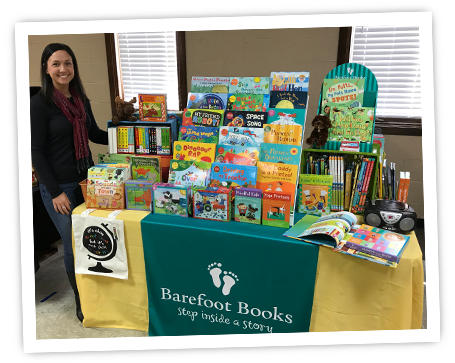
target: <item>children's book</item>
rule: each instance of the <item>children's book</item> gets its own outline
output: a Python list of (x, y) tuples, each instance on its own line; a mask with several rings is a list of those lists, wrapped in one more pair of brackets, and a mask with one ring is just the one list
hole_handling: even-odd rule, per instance
[(324, 79), (323, 83), (321, 99), (321, 109), (324, 114), (327, 114), (326, 106), (331, 106), (362, 107), (363, 105), (364, 85), (365, 79), (356, 78), (358, 79)]
[(91, 181), (90, 178), (87, 182), (87, 188), (85, 202), (87, 208), (110, 209), (123, 209), (125, 197), (124, 196), (125, 189), (123, 184), (116, 184), (116, 182), (108, 181), (99, 180)]
[(170, 161), (169, 176), (168, 182), (175, 185), (202, 186), (206, 186), (210, 179), (211, 163), (207, 162), (196, 161), (178, 160), (174, 159)]
[(268, 124), (289, 125), (301, 125), (304, 129), (306, 117), (306, 109), (296, 109), (274, 108), (269, 108), (267, 112), (268, 116), (267, 121)]
[(115, 164), (107, 166), (94, 166), (89, 168), (87, 172), (87, 179), (90, 181), (102, 183), (108, 183), (111, 185), (119, 185), (123, 183), (128, 180), (129, 176), (129, 171), (127, 167), (122, 167)]
[(239, 127), (235, 127), (221, 126), (220, 131), (219, 144), (228, 145), (251, 146), (255, 146), (260, 147), (264, 139), (264, 129), (257, 128)]
[(187, 109), (209, 109), (226, 110), (227, 100), (228, 95), (221, 93), (189, 93), (188, 98)]
[(262, 224), (276, 227), (289, 228), (290, 224), (290, 213), (292, 202), (292, 197), (290, 193), (280, 192), (264, 192), (263, 197)]
[(247, 146), (227, 145), (223, 145), (219, 144), (216, 148), (216, 158), (215, 158), (217, 162), (237, 164), (244, 165), (253, 165), (255, 166), (259, 158), (261, 147)]
[(261, 224), (261, 208), (262, 190), (258, 189), (250, 188), (243, 188), (241, 187), (234, 190), (235, 197), (234, 220), (240, 222), (255, 224)]
[(374, 107), (357, 107), (335, 106), (331, 108), (330, 115), (330, 119), (332, 123), (332, 127), (329, 130), (328, 141), (354, 141), (367, 142), (371, 143), (373, 138), (374, 115), (375, 111)]
[(214, 162), (212, 166), (209, 185), (211, 187), (226, 187), (224, 188), (236, 187), (255, 188), (256, 184), (257, 174), (258, 171), (256, 166), (229, 164)]
[(260, 153), (260, 161), (270, 162), (275, 163), (283, 163), (288, 164), (299, 165), (301, 156), (302, 147), (299, 145), (290, 145), (284, 144), (266, 143), (265, 142), (261, 144)]
[(152, 188), (153, 189), (154, 213), (161, 214), (184, 217), (188, 217), (189, 195), (190, 187), (181, 185), (175, 185), (167, 183), (155, 183)]
[(229, 93), (227, 101), (227, 106), (226, 110), (237, 111), (255, 111), (266, 112), (270, 102), (270, 98), (269, 94), (235, 94)]
[(228, 89), (230, 84), (230, 77), (199, 77), (193, 76), (191, 79), (191, 93), (228, 93)]
[(193, 142), (177, 141), (174, 144), (174, 154), (173, 152), (174, 159), (182, 160), (199, 161), (209, 162), (211, 163), (215, 161), (215, 156), (216, 144), (210, 144)]
[(153, 182), (161, 182), (161, 176), (160, 157), (153, 157), (149, 156), (145, 157), (139, 156), (132, 156), (132, 172), (133, 180), (147, 180)]
[(331, 210), (332, 196), (332, 191), (333, 175), (322, 175), (300, 174), (299, 181), (299, 199), (297, 203), (299, 213), (314, 214), (319, 216), (330, 214)]
[(118, 168), (122, 168), (126, 169), (126, 172), (124, 176), (126, 181), (132, 177), (132, 168), (131, 164), (127, 163), (106, 163), (102, 164), (100, 163), (93, 166), (95, 167), (99, 167)]
[(193, 217), (196, 218), (220, 221), (226, 222), (230, 222), (231, 218), (231, 203), (230, 203), (232, 192), (231, 188), (215, 187), (209, 187), (205, 188), (201, 188), (193, 190)]
[(229, 93), (236, 94), (269, 94), (269, 77), (230, 77), (229, 89)]
[(226, 111), (223, 126), (236, 127), (262, 128), (267, 123), (268, 117), (267, 112), (262, 112), (256, 111), (258, 112), (242, 111)]
[(179, 134), (178, 139), (180, 141), (194, 142), (205, 143), (212, 143), (217, 144), (219, 139), (219, 127), (187, 126), (182, 125), (179, 130)]
[(274, 108), (278, 109), (282, 108), (287, 109), (306, 109), (308, 102), (308, 91), (270, 91), (270, 99), (269, 108)]
[(134, 126), (118, 126), (117, 129), (117, 153), (135, 153), (135, 143), (134, 130)]
[(167, 120), (167, 113), (166, 94), (139, 94), (138, 97), (139, 116), (139, 120), (143, 121), (147, 121), (164, 122)]
[(309, 79), (310, 73), (308, 72), (271, 72), (270, 79), (270, 91), (304, 91), (308, 92)]
[(264, 135), (263, 142), (266, 143), (284, 144), (291, 145), (302, 145), (302, 137), (303, 131), (301, 125), (284, 125), (268, 124), (264, 126)]
[(134, 180), (128, 180), (125, 184), (126, 205), (126, 209), (133, 210), (153, 211), (153, 206), (152, 202), (153, 196), (152, 190), (153, 182), (148, 181)]
[(182, 125), (189, 126), (189, 125), (209, 127), (218, 127), (223, 124), (224, 110), (217, 110), (213, 109), (209, 110), (199, 109), (190, 109), (184, 108), (183, 114)]
[(113, 163), (117, 164), (119, 163), (124, 164), (128, 163), (131, 164), (131, 155), (125, 154), (107, 154), (99, 153), (98, 155), (98, 159), (99, 163)]

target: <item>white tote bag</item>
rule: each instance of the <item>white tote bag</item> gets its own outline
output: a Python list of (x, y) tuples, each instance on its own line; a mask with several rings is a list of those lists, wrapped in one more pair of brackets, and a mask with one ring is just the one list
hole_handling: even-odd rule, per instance
[(106, 276), (121, 279), (128, 279), (128, 269), (127, 258), (124, 235), (124, 222), (115, 218), (121, 211), (118, 210), (111, 212), (107, 218), (90, 216), (95, 209), (88, 209), (79, 215), (72, 215), (72, 223), (75, 242), (75, 273), (80, 274), (88, 274)]

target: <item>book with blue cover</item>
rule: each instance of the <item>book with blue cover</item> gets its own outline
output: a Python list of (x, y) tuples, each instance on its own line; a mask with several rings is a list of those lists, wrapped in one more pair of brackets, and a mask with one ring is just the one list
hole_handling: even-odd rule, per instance
[(230, 164), (215, 162), (212, 165), (209, 187), (224, 187), (228, 188), (232, 187), (236, 187), (255, 188), (256, 184), (257, 174), (257, 167), (253, 166)]
[(270, 91), (304, 91), (308, 92), (308, 89), (310, 73), (308, 72), (271, 72), (270, 79)]
[(274, 108), (297, 109), (306, 109), (308, 101), (308, 91), (270, 91), (270, 97), (269, 108)]
[(298, 124), (304, 127), (306, 118), (306, 109), (299, 109), (273, 108), (268, 108), (267, 115), (267, 124), (290, 125), (296, 125)]
[(229, 89), (229, 93), (236, 94), (248, 93), (251, 94), (269, 94), (269, 83), (270, 77), (230, 77)]
[(198, 161), (182, 160), (178, 160), (174, 159), (170, 161), (169, 173), (169, 177), (168, 182), (175, 185), (200, 186), (206, 186), (210, 180), (211, 163), (207, 162)]
[(189, 126), (181, 126), (179, 131), (179, 135), (178, 140), (181, 141), (193, 142), (208, 143), (213, 143), (217, 145), (219, 137), (219, 127)]
[(223, 126), (240, 127), (263, 128), (263, 125), (267, 123), (268, 119), (268, 115), (267, 112), (251, 111), (226, 111)]
[(230, 82), (230, 77), (201, 77), (193, 76), (191, 79), (191, 93), (228, 93), (228, 89)]
[(189, 93), (188, 98), (187, 109), (210, 109), (225, 110), (227, 103), (227, 94), (219, 93), (218, 94), (212, 93)]
[(287, 164), (299, 165), (300, 161), (302, 148), (301, 145), (278, 144), (272, 143), (262, 143), (260, 151), (260, 161), (277, 163), (281, 162)]
[(222, 126), (220, 129), (219, 144), (229, 145), (250, 146), (261, 146), (264, 139), (264, 129), (256, 128), (239, 127), (235, 127)]

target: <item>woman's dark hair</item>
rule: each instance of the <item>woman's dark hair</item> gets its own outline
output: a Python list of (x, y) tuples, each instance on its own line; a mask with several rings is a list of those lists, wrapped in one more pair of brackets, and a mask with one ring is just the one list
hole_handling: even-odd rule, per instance
[(75, 88), (84, 104), (88, 99), (86, 95), (85, 90), (80, 79), (77, 61), (75, 55), (69, 46), (61, 43), (52, 43), (47, 45), (43, 51), (41, 58), (41, 82), (42, 88), (40, 92), (43, 94), (47, 103), (52, 103), (53, 90), (54, 88), (52, 80), (49, 74), (47, 74), (47, 64), (48, 60), (56, 51), (63, 50), (67, 52), (71, 56), (74, 70), (74, 76), (69, 85), (74, 88)]

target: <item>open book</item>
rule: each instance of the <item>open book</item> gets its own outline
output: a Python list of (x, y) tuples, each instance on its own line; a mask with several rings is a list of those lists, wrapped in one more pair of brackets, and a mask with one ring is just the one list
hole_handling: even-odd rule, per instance
[(367, 224), (358, 225), (356, 216), (349, 212), (339, 212), (321, 217), (311, 215), (307, 215), (282, 235), (306, 242), (332, 248), (335, 251), (361, 258), (374, 262), (392, 267), (396, 267), (408, 242), (411, 237), (408, 236), (366, 225)]

